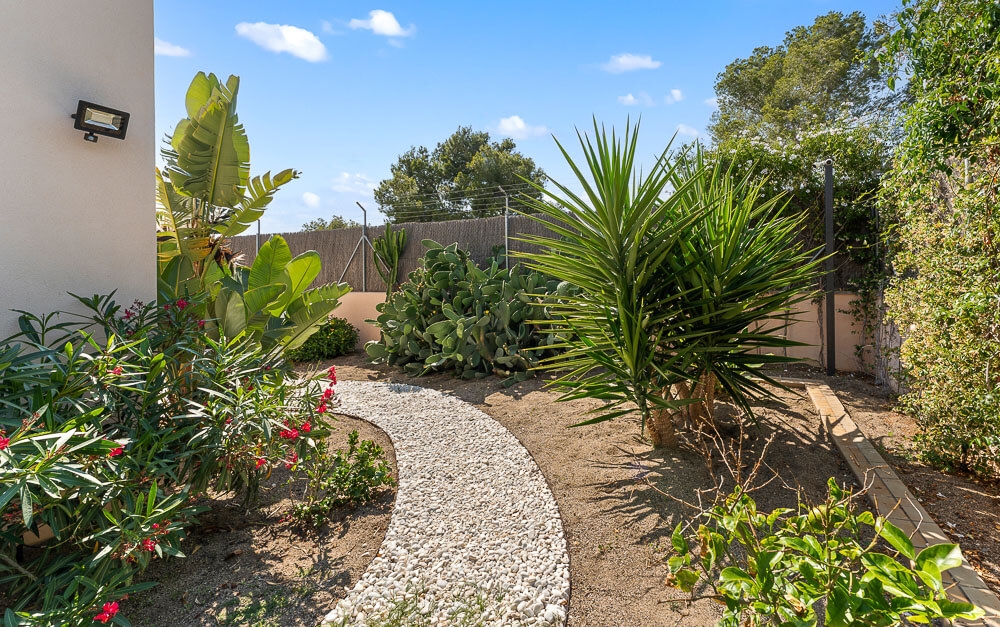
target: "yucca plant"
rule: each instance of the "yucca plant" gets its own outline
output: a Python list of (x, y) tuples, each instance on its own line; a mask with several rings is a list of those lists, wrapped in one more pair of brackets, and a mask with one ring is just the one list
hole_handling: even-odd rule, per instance
[(590, 397), (607, 401), (586, 424), (610, 419), (637, 410), (642, 428), (648, 427), (654, 446), (675, 445), (674, 417), (709, 424), (716, 381), (747, 411), (753, 397), (768, 393), (754, 378), (769, 380), (761, 369), (767, 363), (793, 360), (782, 355), (757, 355), (757, 350), (798, 345), (782, 337), (793, 305), (809, 297), (819, 262), (796, 243), (801, 218), (782, 217), (780, 199), (760, 198), (760, 186), (709, 163), (700, 147), (671, 159), (669, 144), (646, 175), (637, 173), (635, 161), (638, 127), (629, 125), (621, 138), (594, 123), (595, 140), (578, 133), (586, 164), (582, 169), (559, 144), (584, 193), (580, 196), (556, 181), (540, 200), (527, 202), (528, 210), (558, 236), (525, 236), (521, 241), (541, 246), (543, 252), (528, 259), (526, 265), (578, 287), (581, 291), (553, 306), (566, 332), (565, 352), (547, 359), (544, 368), (566, 370), (554, 383), (567, 389), (563, 399)]
[[(562, 400), (589, 397), (606, 401), (595, 417), (580, 424), (603, 421), (638, 410), (641, 427), (648, 427), (655, 446), (675, 444), (675, 435), (671, 421), (650, 421), (654, 409), (674, 410), (689, 402), (660, 393), (672, 383), (683, 380), (694, 360), (695, 337), (689, 327), (690, 294), (683, 292), (679, 276), (701, 261), (685, 241), (695, 222), (703, 217), (701, 207), (683, 211), (680, 202), (684, 194), (667, 195), (670, 185), (679, 180), (667, 146), (644, 177), (636, 173), (635, 155), (639, 126), (628, 125), (622, 138), (594, 123), (595, 140), (577, 132), (585, 157), (585, 170), (575, 163), (561, 143), (557, 143), (583, 190), (582, 197), (555, 180), (551, 190), (539, 188), (543, 200), (525, 199), (529, 216), (546, 224), (558, 237), (526, 236), (518, 240), (543, 247), (541, 253), (526, 259), (526, 266), (580, 288), (550, 306), (557, 319), (551, 325), (564, 332), (566, 352), (547, 359), (542, 368), (567, 370), (554, 383), (567, 389)], [(680, 191), (695, 182), (682, 182)], [(672, 345), (678, 350), (664, 350)]]

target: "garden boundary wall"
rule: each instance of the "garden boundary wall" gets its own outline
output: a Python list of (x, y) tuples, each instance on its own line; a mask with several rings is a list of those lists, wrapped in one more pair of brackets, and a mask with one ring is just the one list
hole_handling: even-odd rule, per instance
[[(367, 244), (358, 245), (362, 235), (362, 227), (304, 232), (280, 233), (287, 241), (294, 254), (315, 249), (320, 255), (324, 264), (317, 283), (345, 281), (356, 290), (343, 298), (341, 307), (333, 314), (346, 319), (360, 329), (360, 344), (379, 338), (378, 328), (364, 322), (377, 317), (375, 305), (384, 299), (385, 284), (376, 271), (372, 251)], [(405, 229), (408, 241), (400, 262), (400, 280), (417, 267), (425, 251), (420, 241), (429, 239), (445, 245), (456, 242), (479, 264), (484, 264), (504, 242), (504, 216), (477, 219), (395, 224), (394, 229)], [(857, 294), (840, 290), (836, 295), (836, 366), (838, 370), (858, 372), (888, 371), (879, 353), (872, 345), (870, 337), (862, 334), (862, 325), (848, 313)], [(793, 316), (796, 321), (785, 330), (786, 337), (808, 345), (783, 349), (782, 354), (803, 359), (812, 364), (825, 367), (825, 353), (823, 302), (800, 303)], [(513, 215), (508, 220), (513, 263), (520, 256), (530, 258), (539, 248), (516, 240), (523, 235), (556, 235), (545, 224), (527, 216)], [(256, 234), (232, 237), (232, 247), (248, 265), (255, 258), (258, 244)], [(385, 226), (367, 227), (368, 240), (373, 240), (384, 232)], [(362, 275), (361, 254), (365, 254), (365, 271)], [(260, 245), (270, 238), (268, 234), (260, 237)], [(362, 285), (367, 285), (367, 293), (362, 291)]]

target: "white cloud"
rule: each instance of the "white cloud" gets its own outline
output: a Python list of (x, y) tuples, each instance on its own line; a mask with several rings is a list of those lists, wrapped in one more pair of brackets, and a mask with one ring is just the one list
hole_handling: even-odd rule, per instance
[(323, 33), (333, 35), (340, 34), (334, 27), (332, 23), (324, 19), (321, 23), (321, 29)]
[(158, 38), (154, 38), (154, 54), (158, 56), (184, 57), (191, 56), (191, 51), (178, 45), (173, 44)]
[(267, 50), (278, 53), (285, 52), (302, 59), (312, 62), (324, 61), (328, 58), (327, 52), (324, 45), (315, 34), (308, 30), (288, 25), (271, 24), (262, 22), (252, 23), (244, 22), (236, 25), (236, 32), (242, 37), (246, 38)]
[(704, 100), (703, 99), (703, 103), (714, 109), (718, 109), (718, 97), (712, 97)]
[(664, 98), (667, 105), (682, 101), (684, 99), (682, 91), (675, 88), (670, 90), (670, 93)]
[(698, 137), (700, 134), (698, 130), (688, 125), (684, 124), (679, 124), (676, 129), (677, 135), (684, 136), (694, 138)]
[(638, 55), (627, 53), (617, 55), (613, 55), (608, 62), (601, 65), (602, 70), (612, 73), (620, 73), (645, 69), (655, 69), (661, 66), (662, 62), (653, 60), (650, 55)]
[(642, 105), (643, 106), (653, 106), (654, 103), (652, 98), (645, 92), (639, 92), (637, 97), (631, 93), (624, 96), (618, 96), (618, 103), (628, 106)]
[(334, 192), (358, 195), (370, 197), (373, 191), (376, 187), (376, 183), (370, 180), (365, 174), (358, 173), (340, 172), (334, 179), (331, 187)]
[(302, 202), (306, 207), (314, 209), (319, 207), (321, 202), (320, 196), (314, 193), (310, 192), (306, 192), (302, 194), (301, 199)]
[(348, 26), (353, 29), (365, 29), (370, 30), (375, 34), (390, 37), (407, 37), (413, 35), (417, 29), (412, 23), (407, 29), (403, 29), (392, 12), (377, 9), (370, 11), (368, 20), (358, 19), (351, 19)]
[(514, 139), (526, 139), (546, 134), (548, 131), (545, 126), (535, 126), (526, 124), (520, 116), (514, 115), (500, 120), (497, 129), (499, 133)]

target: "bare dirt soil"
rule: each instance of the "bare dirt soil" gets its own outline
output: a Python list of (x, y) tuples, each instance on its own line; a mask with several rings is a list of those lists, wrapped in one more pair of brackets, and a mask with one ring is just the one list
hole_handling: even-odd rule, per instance
[[(336, 364), (340, 379), (400, 381), (453, 393), (503, 423), (531, 453), (547, 479), (559, 505), (570, 552), (572, 593), (569, 609), (570, 627), (714, 625), (720, 615), (718, 606), (706, 599), (688, 607), (682, 594), (664, 585), (670, 533), (678, 522), (691, 520), (697, 511), (683, 503), (697, 504), (726, 472), (717, 465), (711, 474), (701, 453), (688, 441), (676, 450), (655, 450), (639, 436), (638, 423), (625, 419), (573, 428), (598, 402), (586, 400), (557, 403), (558, 394), (536, 379), (505, 388), (498, 377), (464, 381), (443, 374), (412, 378), (389, 368), (367, 364), (362, 352), (317, 365)], [(146, 573), (161, 586), (122, 605), (135, 625), (316, 625), (367, 567), (381, 543), (390, 516), (393, 494), (387, 493), (374, 505), (339, 512), (329, 528), (319, 533), (302, 533), (280, 519), (289, 505), (283, 478), (275, 474), (260, 511), (241, 510), (238, 503), (214, 502), (212, 516), (184, 543), (188, 558), (157, 563)], [(888, 458), (938, 522), (961, 543), (967, 556), (993, 587), (1000, 583), (1000, 488), (938, 471), (914, 461), (909, 441), (917, 429), (910, 418), (892, 411), (892, 398), (866, 380), (852, 376), (824, 377), (819, 370), (799, 368), (776, 373), (821, 380), (831, 385), (859, 425)], [(825, 496), (828, 477), (857, 488), (851, 474), (824, 432), (811, 401), (799, 392), (778, 392), (778, 399), (756, 407), (757, 423), (744, 430), (744, 459), (753, 461), (766, 441), (770, 441), (761, 480), (777, 478), (754, 495), (761, 510), (795, 506), (799, 497), (816, 502)], [(391, 452), (389, 438), (369, 423), (342, 417), (334, 445), (344, 447), (348, 431), (356, 428)], [(733, 442), (741, 440), (734, 407), (722, 402), (718, 413), (722, 432)]]
[[(164, 627), (210, 625), (244, 625), (284, 627), (314, 627), (365, 571), (381, 545), (391, 514), (395, 490), (383, 488), (377, 500), (359, 507), (346, 507), (334, 512), (328, 525), (317, 532), (298, 528), (285, 517), (293, 502), (290, 492), (302, 489), (301, 483), (288, 485), (289, 472), (279, 468), (262, 485), (258, 507), (247, 509), (240, 499), (203, 499), (210, 508), (180, 548), (188, 556), (182, 559), (154, 560), (143, 576), (143, 580), (160, 582), (158, 586), (121, 603), (121, 611), (137, 627)], [(383, 448), (395, 474), (395, 460), (389, 437), (368, 422), (339, 416), (327, 444), (336, 449), (346, 449), (348, 434), (357, 429), (362, 440), (373, 440)]]

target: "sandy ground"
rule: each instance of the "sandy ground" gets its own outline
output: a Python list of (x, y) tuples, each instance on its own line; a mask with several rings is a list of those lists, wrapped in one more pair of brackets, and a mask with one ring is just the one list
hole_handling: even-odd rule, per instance
[[(544, 387), (544, 380), (531, 380), (505, 389), (497, 377), (466, 381), (439, 374), (415, 379), (386, 368), (367, 364), (360, 352), (318, 365), (336, 364), (340, 379), (402, 381), (453, 393), (503, 423), (529, 450), (543, 472), (559, 505), (570, 550), (572, 594), (568, 613), (570, 627), (714, 625), (721, 612), (710, 600), (686, 606), (682, 594), (663, 585), (669, 535), (677, 522), (691, 520), (696, 512), (681, 502), (694, 503), (715, 484), (702, 455), (688, 443), (673, 451), (655, 450), (640, 437), (637, 422), (626, 419), (573, 428), (596, 403), (590, 400), (556, 403), (557, 393)], [(136, 625), (315, 625), (363, 572), (379, 547), (391, 512), (391, 492), (371, 506), (338, 512), (334, 524), (320, 533), (302, 533), (279, 521), (287, 502), (281, 477), (276, 476), (262, 510), (246, 512), (233, 503), (215, 502), (212, 518), (185, 543), (190, 558), (157, 563), (146, 576), (163, 584), (122, 606)], [(882, 450), (939, 523), (948, 530), (991, 585), (1000, 585), (998, 538), (1000, 534), (1000, 491), (997, 486), (944, 474), (914, 462), (908, 440), (917, 429), (912, 420), (891, 410), (891, 398), (864, 379), (846, 376), (827, 378), (817, 371), (800, 368), (786, 374), (826, 381), (836, 390), (856, 421)], [(800, 495), (809, 500), (821, 500), (831, 475), (842, 484), (856, 484), (824, 432), (810, 400), (796, 392), (779, 392), (779, 400), (763, 403), (756, 410), (758, 421), (744, 432), (745, 459), (754, 460), (764, 441), (771, 440), (762, 479), (777, 478), (755, 494), (759, 508), (794, 507)], [(391, 451), (386, 435), (365, 422), (342, 418), (336, 437), (344, 439), (353, 427)], [(719, 412), (723, 433), (737, 441), (734, 408), (722, 402)], [(716, 466), (716, 479), (727, 474)]]

